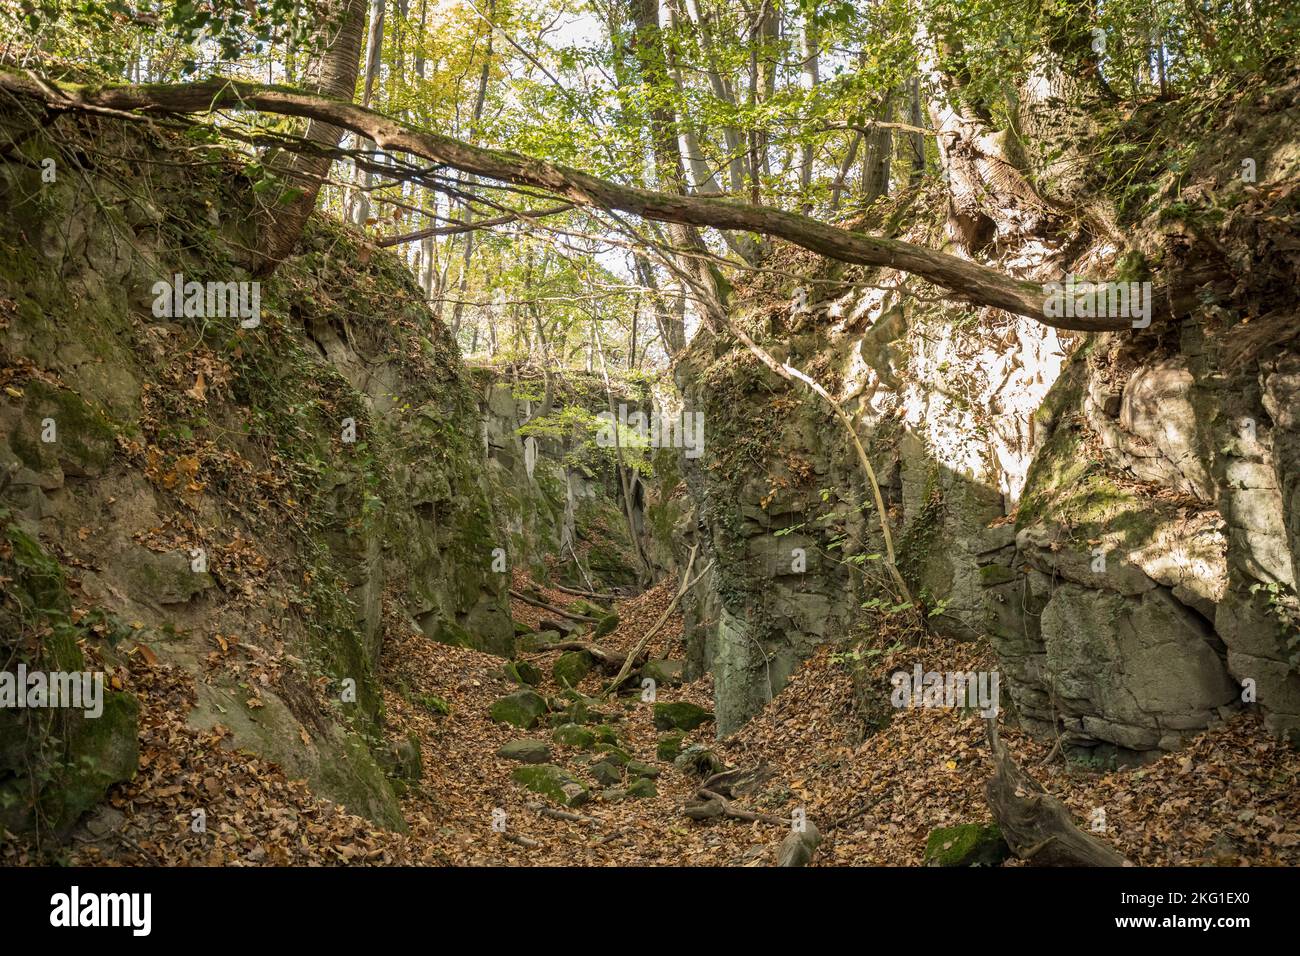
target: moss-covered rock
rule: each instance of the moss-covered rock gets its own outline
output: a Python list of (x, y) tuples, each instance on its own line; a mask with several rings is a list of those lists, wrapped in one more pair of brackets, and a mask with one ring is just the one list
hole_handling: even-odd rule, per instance
[(938, 828), (932, 831), (927, 840), (924, 856), (926, 866), (943, 867), (998, 866), (1011, 855), (1010, 851), (997, 826), (992, 824), (963, 824), (954, 827)]
[(496, 701), (491, 707), (490, 712), (492, 719), (500, 723), (507, 723), (523, 729), (533, 729), (547, 711), (546, 701), (533, 690), (521, 689)]
[(661, 770), (651, 764), (637, 760), (632, 760), (627, 763), (626, 768), (629, 777), (656, 779), (660, 776)]
[(503, 758), (527, 764), (543, 764), (549, 762), (552, 754), (551, 749), (545, 742), (533, 739), (517, 739), (507, 743), (498, 749), (497, 755)]
[(673, 731), (659, 738), (656, 750), (657, 759), (667, 762), (673, 762), (680, 755), (684, 733), (680, 731)]
[(560, 640), (561, 634), (556, 631), (539, 631), (541, 632), (526, 633), (516, 639), (516, 647), (520, 652), (531, 653), (544, 649), (547, 645)]
[(591, 749), (596, 743), (595, 734), (588, 728), (575, 724), (564, 724), (554, 730), (552, 737), (555, 742), (561, 745), (583, 749)]
[(536, 686), (541, 684), (543, 676), (540, 670), (529, 661), (520, 660), (518, 661), (508, 661), (503, 667), (503, 672), (507, 678), (515, 683)]
[(680, 660), (662, 659), (651, 659), (641, 668), (640, 675), (642, 679), (653, 679), (658, 686), (674, 686), (679, 685), (683, 682), (684, 662)]
[(600, 785), (605, 787), (616, 786), (622, 782), (623, 774), (616, 766), (605, 760), (600, 760), (591, 766), (590, 773), (593, 779)]
[(714, 719), (714, 714), (697, 705), (686, 701), (656, 703), (654, 707), (654, 726), (660, 730), (677, 729), (688, 732)]
[(655, 782), (651, 779), (647, 777), (639, 777), (628, 784), (625, 792), (628, 797), (636, 799), (652, 798), (657, 796), (657, 788)]
[(552, 669), (552, 675), (557, 684), (561, 687), (576, 687), (591, 670), (593, 666), (592, 656), (587, 651), (572, 651), (562, 654), (554, 663)]
[(604, 759), (618, 766), (624, 766), (632, 759), (630, 754), (625, 750), (618, 746), (610, 744), (600, 743), (596, 743), (593, 749)]
[(726, 767), (723, 761), (710, 749), (701, 745), (692, 745), (683, 750), (673, 762), (677, 769), (704, 777), (720, 772)]
[(598, 622), (593, 633), (593, 638), (598, 639), (611, 633), (619, 627), (620, 619), (616, 613), (610, 613), (601, 618)]
[[(115, 783), (132, 779), (138, 766), (138, 703), (131, 694), (103, 689), (102, 673), (98, 674), (102, 708), (94, 717), (93, 699), (84, 707), (0, 708), (0, 825), (17, 833), (34, 829), (61, 835)], [(31, 672), (87, 673), (87, 663), (79, 642), (98, 639), (85, 627), (93, 621), (104, 634), (116, 635), (128, 632), (114, 617), (98, 611), (72, 622), (71, 603), (62, 566), (0, 509), (0, 580), (4, 580), (5, 599), (0, 601), (0, 656), (11, 663), (4, 669), (13, 675), (20, 661)], [(27, 688), (13, 687), (13, 693), (27, 693)]]
[(590, 801), (589, 789), (559, 767), (549, 764), (517, 767), (512, 773), (512, 779), (536, 793), (540, 794), (557, 803), (567, 807), (575, 807)]

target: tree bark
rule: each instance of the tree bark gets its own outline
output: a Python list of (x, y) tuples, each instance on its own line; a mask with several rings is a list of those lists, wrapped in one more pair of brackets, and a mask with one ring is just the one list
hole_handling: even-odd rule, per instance
[[(296, 153), (282, 161), (281, 156), (271, 159), (270, 168), (284, 178), (284, 186), (270, 193), (271, 197), (262, 210), (260, 240), (254, 254), (253, 271), (260, 276), (269, 275), (294, 249), (315, 206), (320, 187), (330, 171), (332, 159), (325, 155)], [(366, 14), (366, 0), (336, 0), (331, 5), (332, 16), (326, 27), (334, 32), (320, 58), (312, 88), (322, 96), (351, 103), (355, 94)], [(336, 147), (343, 132), (342, 126), (325, 116), (309, 117), (305, 138), (310, 143), (327, 151)], [(301, 190), (295, 195), (289, 189)]]
[(1019, 768), (999, 738), (996, 719), (987, 717), (987, 733), (996, 771), (986, 786), (987, 800), (1006, 842), (1016, 856), (1036, 865), (1118, 867), (1132, 865), (1124, 856), (1105, 843), (1075, 826), (1065, 806)]

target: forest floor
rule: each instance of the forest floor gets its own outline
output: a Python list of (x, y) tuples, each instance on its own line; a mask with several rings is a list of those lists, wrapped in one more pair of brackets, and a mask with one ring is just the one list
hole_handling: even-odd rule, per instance
[[(724, 818), (695, 823), (682, 812), (701, 780), (655, 757), (661, 732), (653, 726), (653, 706), (634, 697), (607, 701), (602, 709), (627, 753), (659, 769), (655, 796), (606, 802), (590, 776), (591, 752), (555, 744), (548, 726), (526, 731), (491, 720), (489, 707), (519, 686), (505, 677), (499, 657), (434, 642), (408, 628), (390, 628), (383, 665), (388, 731), (394, 740), (414, 734), (422, 745), (423, 775), (402, 801), (409, 832), (388, 832), (314, 795), (271, 763), (227, 747), (222, 730), (197, 731), (184, 722), (195, 693), (190, 677), (144, 654), (133, 654), (127, 682), (142, 703), (141, 769), (132, 783), (119, 785), (55, 860), (78, 865), (258, 865), (421, 864), (444, 865), (772, 865), (789, 825)], [(827, 646), (809, 660), (766, 710), (733, 736), (716, 743), (710, 723), (687, 735), (685, 742), (708, 745), (731, 767), (765, 762), (771, 774), (764, 787), (732, 804), (786, 820), (800, 808), (824, 836), (812, 865), (921, 865), (927, 836), (936, 827), (989, 820), (983, 789), (990, 771), (981, 719), (944, 709), (894, 711), (880, 730), (864, 737), (858, 703), (864, 680), (887, 689), (889, 674), (935, 652), (965, 669), (989, 669), (992, 653), (976, 644), (943, 644), (929, 637), (925, 647), (899, 647), (856, 658)], [(1100, 771), (1068, 763), (1048, 746), (1008, 727), (1003, 736), (1017, 760), (1084, 821), (1104, 808), (1107, 840), (1140, 865), (1300, 865), (1300, 753), (1271, 741), (1256, 717), (1246, 713), (1188, 746), (1140, 769)], [(525, 736), (550, 745), (553, 761), (590, 787), (594, 799), (560, 817), (555, 806), (511, 779), (516, 763), (497, 755), (498, 747)], [(600, 644), (628, 651), (669, 604), (676, 586), (667, 581), (618, 605), (621, 625)], [(658, 687), (659, 701), (686, 700), (711, 709), (712, 683), (708, 678), (680, 687)], [(675, 612), (650, 647), (651, 657), (681, 656), (681, 616)], [(0, 847), (0, 864), (22, 864), (44, 859), (40, 848), (14, 840)], [(550, 670), (558, 651), (521, 654), (543, 672), (542, 694), (557, 694)], [(608, 679), (597, 667), (578, 688), (594, 698)], [(515, 618), (535, 627), (539, 610), (515, 598)], [(416, 702), (430, 694), (447, 702), (451, 712), (443, 716)], [(534, 585), (546, 601), (567, 607), (573, 596)], [(189, 828), (193, 806), (205, 806), (206, 833)]]

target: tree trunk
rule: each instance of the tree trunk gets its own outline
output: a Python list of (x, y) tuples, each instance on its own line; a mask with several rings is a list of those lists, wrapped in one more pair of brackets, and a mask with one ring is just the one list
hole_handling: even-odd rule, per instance
[[(866, 147), (863, 158), (861, 196), (863, 207), (869, 206), (878, 199), (889, 194), (890, 178), (893, 154), (893, 139), (891, 127), (876, 124), (866, 136)], [(894, 90), (889, 90), (884, 96), (875, 118), (882, 123), (892, 122), (893, 115)]]
[[(819, 82), (819, 38), (814, 14), (811, 8), (802, 16), (800, 39), (801, 71), (801, 84), (805, 92), (805, 97), (809, 102)], [(810, 140), (800, 145), (800, 177), (801, 209), (806, 214), (811, 211), (812, 205), (810, 197), (813, 173), (814, 157), (814, 147)]]
[(1066, 807), (1017, 766), (999, 737), (995, 717), (987, 718), (987, 734), (996, 772), (986, 785), (987, 801), (1004, 839), (1017, 857), (1035, 865), (1111, 867), (1132, 866), (1127, 859), (1107, 844), (1080, 829), (1074, 824)]
[[(268, 160), (269, 167), (284, 179), (283, 187), (272, 191), (261, 213), (259, 241), (254, 255), (253, 270), (259, 276), (269, 275), (294, 249), (315, 206), (321, 184), (327, 177), (333, 161), (329, 157), (296, 153), (281, 153)], [(319, 94), (351, 103), (355, 94), (366, 14), (366, 0), (334, 0), (322, 39), (326, 44), (310, 88)], [(343, 131), (341, 126), (313, 117), (308, 124), (305, 137), (310, 144), (327, 149), (336, 148)], [(301, 190), (295, 196), (290, 189)]]

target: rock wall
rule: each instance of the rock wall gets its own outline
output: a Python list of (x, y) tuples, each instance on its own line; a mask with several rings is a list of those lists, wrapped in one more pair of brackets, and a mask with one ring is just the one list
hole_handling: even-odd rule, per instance
[[(0, 502), (4, 661), (48, 668), (81, 656), (110, 672), (138, 647), (193, 676), (197, 701), (190, 723), (231, 729), (230, 744), (263, 754), (351, 809), (391, 826), (403, 825), (392, 789), (375, 758), (383, 750), (378, 670), (385, 628), (417, 626), (433, 637), (506, 655), (514, 649), (504, 575), (492, 567), (493, 549), (510, 541), (505, 516), (497, 511), (479, 423), (482, 395), (399, 260), (324, 222), (310, 228), (298, 255), (260, 286), (260, 315), (250, 328), (237, 315), (157, 313), (157, 281), (252, 282), (235, 264), (249, 240), (253, 171), (237, 157), (208, 153), (198, 166), (180, 136), (96, 119), (61, 122), (58, 149), (18, 114), (0, 119), (32, 164), (0, 163)], [(0, 802), (6, 826), (64, 828), (113, 781), (134, 773), (135, 707), (128, 700), (97, 724), (100, 735), (0, 723)], [(80, 167), (61, 161), (55, 182), (42, 181), (40, 157), (89, 156)], [(34, 779), (35, 755), (56, 768)], [(62, 791), (81, 795), (64, 806), (52, 805)], [(53, 785), (61, 775), (88, 782)]]
[[(1296, 735), (1298, 719), (1296, 376), (1298, 304), (1296, 86), (1292, 83), (1243, 105), (1221, 136), (1176, 129), (1174, 142), (1195, 142), (1199, 150), (1180, 175), (1155, 170), (1157, 211), (1127, 222), (1131, 244), (1124, 257), (1113, 243), (1038, 236), (1004, 242), (991, 264), (1040, 282), (1067, 274), (1125, 276), (1135, 259), (1174, 269), (1200, 269), (1206, 256), (1226, 258), (1236, 279), (1204, 288), (1202, 308), (1175, 326), (1084, 338), (1000, 314), (899, 295), (904, 276), (826, 265), (781, 249), (782, 272), (804, 271), (804, 284), (769, 276), (736, 297), (734, 319), (777, 358), (816, 377), (852, 416), (880, 479), (901, 568), (936, 630), (961, 638), (993, 641), (1018, 718), (1075, 753), (1128, 760), (1169, 749), (1241, 706), (1259, 706), (1278, 734)], [(760, 709), (815, 644), (853, 636), (860, 605), (881, 595), (881, 539), (874, 507), (846, 436), (824, 403), (770, 373), (730, 336), (703, 332), (676, 371), (687, 398), (705, 409), (706, 456), (684, 469), (696, 503), (682, 541), (700, 540), (717, 565), (687, 601), (691, 667), (714, 674), (720, 734), (728, 733)], [(863, 226), (930, 243), (942, 220), (942, 193), (901, 198)], [(1257, 161), (1262, 180), (1248, 187), (1238, 177), (1242, 147)]]
[[(589, 582), (599, 589), (636, 585), (638, 570), (613, 454), (594, 443), (600, 420), (595, 416), (608, 406), (602, 383), (575, 373), (555, 380), (550, 408), (545, 407), (545, 386), (540, 376), (511, 381), (501, 372), (481, 368), (475, 371), (480, 393), (480, 415), (488, 485), (506, 530), (510, 560), (526, 566), (538, 580), (552, 578), (583, 587)], [(644, 534), (644, 495), (654, 480), (645, 475), (633, 496), (633, 520), (639, 540)], [(631, 401), (631, 397), (620, 393), (616, 400)]]

